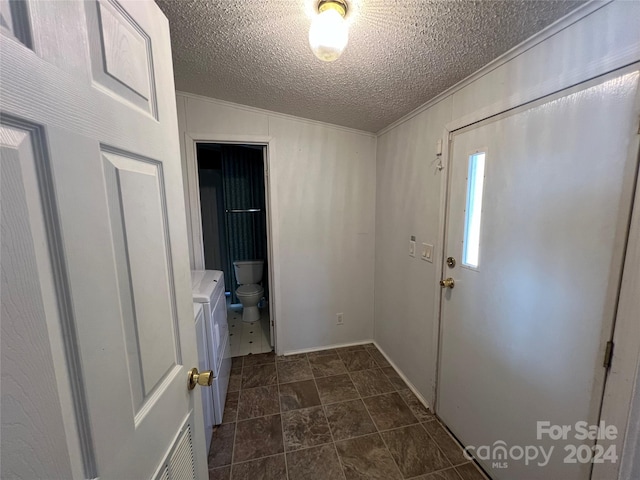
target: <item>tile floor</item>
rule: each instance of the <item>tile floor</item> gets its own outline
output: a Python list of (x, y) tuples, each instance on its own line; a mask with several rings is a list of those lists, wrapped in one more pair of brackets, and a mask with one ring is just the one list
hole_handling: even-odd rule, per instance
[(420, 480), (485, 480), (480, 471), (463, 457), (461, 449), (439, 422), (418, 400), (373, 344), (276, 358), (273, 352), (234, 358), (223, 424), (214, 430), (209, 459), (209, 480), (269, 479), (274, 480), (343, 480), (368, 479), (391, 480), (413, 479)]
[(232, 305), (228, 303), (227, 308), (227, 319), (229, 327), (231, 353), (233, 357), (242, 356), (252, 354), (258, 354), (273, 351), (270, 340), (269, 317), (268, 307), (260, 308), (261, 317), (259, 322), (246, 323), (242, 321), (242, 306), (239, 304)]

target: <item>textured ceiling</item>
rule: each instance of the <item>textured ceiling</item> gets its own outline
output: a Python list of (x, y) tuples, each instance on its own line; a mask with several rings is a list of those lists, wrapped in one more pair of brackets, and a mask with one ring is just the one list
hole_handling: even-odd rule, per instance
[(376, 132), (427, 101), (583, 3), (579, 1), (525, 0), (472, 1), (370, 0), (348, 0), (349, 42), (342, 56), (333, 63), (320, 62), (308, 47), (308, 30), (316, 0), (156, 0), (170, 21), (176, 85), (178, 90), (368, 131)]

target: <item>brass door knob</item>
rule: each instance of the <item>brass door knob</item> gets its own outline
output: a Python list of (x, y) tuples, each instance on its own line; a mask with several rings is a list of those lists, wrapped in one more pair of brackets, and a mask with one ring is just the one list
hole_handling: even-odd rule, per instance
[(193, 390), (196, 385), (207, 386), (211, 386), (213, 379), (213, 372), (210, 370), (199, 373), (197, 368), (192, 368), (188, 374), (188, 389)]
[(440, 281), (440, 286), (444, 288), (449, 288), (453, 289), (455, 285), (455, 282), (453, 278), (448, 278)]

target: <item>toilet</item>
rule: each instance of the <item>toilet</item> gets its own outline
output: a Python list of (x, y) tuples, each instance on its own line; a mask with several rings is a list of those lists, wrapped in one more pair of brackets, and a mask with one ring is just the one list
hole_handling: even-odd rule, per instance
[(249, 260), (245, 261), (233, 261), (236, 279), (239, 285), (235, 292), (243, 308), (243, 314), (242, 318), (243, 322), (253, 322), (260, 319), (260, 313), (258, 308), (258, 304), (262, 298), (264, 293), (264, 288), (258, 283), (262, 280), (264, 260)]

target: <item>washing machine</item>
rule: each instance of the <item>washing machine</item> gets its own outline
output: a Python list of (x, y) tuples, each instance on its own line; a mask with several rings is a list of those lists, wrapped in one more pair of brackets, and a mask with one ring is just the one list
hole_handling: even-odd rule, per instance
[(214, 378), (210, 389), (203, 389), (203, 404), (208, 452), (213, 425), (221, 425), (229, 380), (231, 367), (231, 356), (229, 332), (227, 321), (224, 276), (222, 271), (210, 270), (192, 271), (192, 283), (193, 301), (202, 307), (202, 325), (195, 324), (198, 338), (198, 356), (203, 365), (203, 370), (212, 370)]

